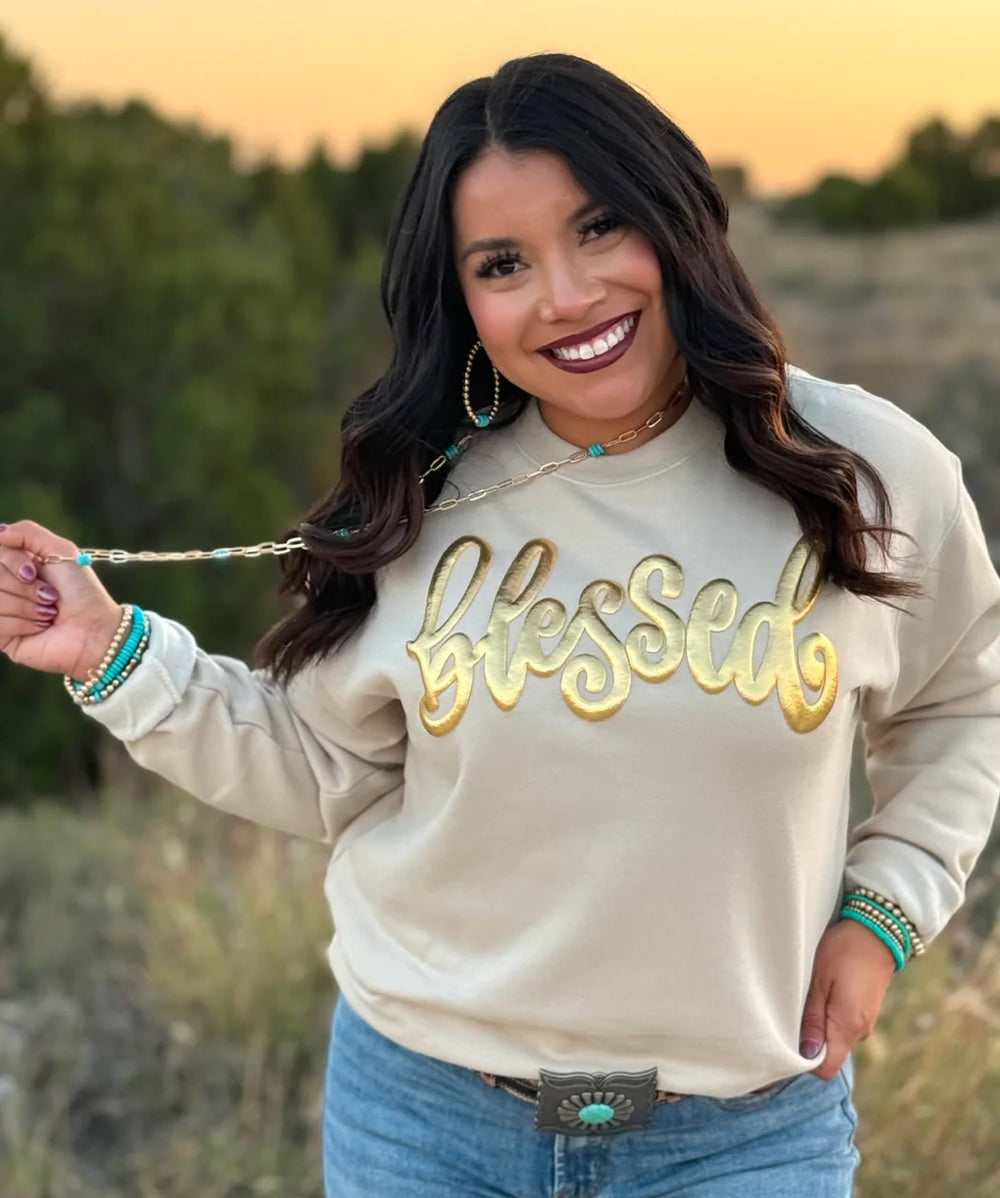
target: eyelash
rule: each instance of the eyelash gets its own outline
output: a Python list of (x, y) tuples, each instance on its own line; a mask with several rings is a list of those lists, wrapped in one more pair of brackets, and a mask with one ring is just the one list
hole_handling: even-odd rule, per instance
[[(490, 273), (496, 265), (511, 263), (517, 264), (522, 261), (519, 254), (508, 251), (502, 251), (485, 260), (476, 271), (477, 278), (508, 278), (512, 275), (494, 275)], [(609, 232), (625, 223), (620, 219), (609, 212), (596, 217), (582, 227), (579, 231), (583, 235), (598, 226), (607, 223), (611, 227), (606, 231)]]

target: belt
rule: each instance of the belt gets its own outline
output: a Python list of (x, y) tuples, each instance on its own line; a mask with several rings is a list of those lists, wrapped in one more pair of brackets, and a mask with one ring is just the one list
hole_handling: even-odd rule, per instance
[[(535, 1129), (566, 1135), (614, 1134), (641, 1129), (647, 1125), (654, 1105), (676, 1102), (690, 1095), (654, 1089), (658, 1070), (652, 1068), (641, 1072), (579, 1072), (559, 1073), (541, 1069), (539, 1082), (477, 1071), (477, 1076), (490, 1087), (502, 1089), (518, 1098), (535, 1105)], [(761, 1093), (781, 1083), (771, 1083), (751, 1092)]]

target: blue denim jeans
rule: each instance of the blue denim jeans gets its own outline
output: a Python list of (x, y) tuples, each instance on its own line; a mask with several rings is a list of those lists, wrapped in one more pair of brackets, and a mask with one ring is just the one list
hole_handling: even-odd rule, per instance
[(486, 1084), (472, 1071), (404, 1048), (369, 1026), (341, 995), (335, 1010), (327, 1074), (323, 1126), (323, 1158), (327, 1198), (806, 1198), (849, 1198), (859, 1155), (852, 1140), (857, 1120), (851, 1097), (853, 1076), (851, 1061), (828, 1083), (809, 1072), (762, 1094), (723, 1099), (695, 1096), (656, 1106), (645, 1129), (614, 1135), (568, 1136), (534, 1130), (534, 1105)]

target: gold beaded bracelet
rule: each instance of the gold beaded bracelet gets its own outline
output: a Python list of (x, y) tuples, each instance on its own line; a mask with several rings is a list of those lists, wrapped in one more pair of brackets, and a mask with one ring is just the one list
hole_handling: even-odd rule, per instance
[(890, 935), (899, 948), (904, 957), (910, 957), (912, 941), (907, 941), (906, 936), (897, 923), (872, 903), (857, 896), (845, 898), (842, 910), (853, 910), (861, 913), (870, 921), (876, 924)]
[[(885, 908), (905, 927), (910, 937), (913, 956), (921, 956), (925, 951), (925, 947), (921, 938), (913, 924), (897, 904), (872, 889), (863, 887), (855, 887), (849, 893), (845, 895), (844, 902), (868, 900)], [(886, 919), (883, 914), (882, 920)]]
[(131, 604), (123, 605), (120, 624), (104, 657), (97, 667), (93, 667), (88, 671), (87, 680), (82, 687), (76, 686), (76, 681), (68, 675), (64, 675), (64, 686), (73, 698), (79, 699), (91, 694), (104, 674), (110, 667), (131, 630), (133, 619), (133, 608)]
[(139, 665), (149, 641), (149, 633), (147, 629), (143, 634), (138, 642), (128, 663), (119, 675), (100, 690), (100, 693), (93, 693), (77, 696), (74, 692), (74, 697), (80, 705), (90, 705), (101, 702), (108, 697), (123, 684)]
[(925, 951), (925, 946), (916, 928), (903, 911), (899, 905), (883, 896), (873, 890), (862, 887), (855, 887), (851, 893), (863, 896), (886, 907), (906, 928), (909, 933), (913, 947), (914, 955), (922, 955)]

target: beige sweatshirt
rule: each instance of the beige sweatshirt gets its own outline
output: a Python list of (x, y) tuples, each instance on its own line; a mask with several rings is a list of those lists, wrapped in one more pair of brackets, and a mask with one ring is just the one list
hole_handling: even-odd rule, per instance
[[(326, 888), (336, 927), (329, 958), (340, 989), (368, 1022), (404, 1046), (473, 1069), (533, 1079), (540, 1069), (658, 1069), (660, 1088), (726, 1097), (816, 1066), (798, 1053), (800, 1024), (817, 941), (838, 910), (842, 887), (869, 886), (900, 903), (928, 942), (953, 914), (991, 826), (1000, 790), (1000, 584), (955, 455), (887, 399), (790, 367), (790, 399), (816, 427), (866, 455), (884, 476), (898, 525), (916, 537), (891, 568), (922, 579), (929, 595), (897, 609), (825, 586), (817, 594), (791, 506), (727, 467), (720, 424), (696, 403), (667, 431), (629, 453), (603, 456), (428, 518), (417, 546), (380, 574), (378, 604), (361, 632), (342, 649), (298, 676), (287, 692), (237, 659), (203, 652), (185, 626), (154, 612), (147, 655), (121, 690), (86, 712), (124, 742), (135, 761), (221, 810), (332, 845)], [(461, 493), (571, 453), (531, 406), (511, 428), (486, 431), (451, 474)], [(851, 749), (857, 723), (863, 722), (875, 810), (847, 842)]]

